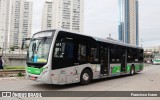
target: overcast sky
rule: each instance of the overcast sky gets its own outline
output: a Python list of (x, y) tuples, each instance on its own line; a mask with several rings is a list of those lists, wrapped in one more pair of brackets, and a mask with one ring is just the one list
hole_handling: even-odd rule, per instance
[[(84, 34), (87, 34), (99, 37), (104, 38), (108, 37), (110, 33), (112, 38), (118, 39), (118, 0), (84, 0)], [(160, 0), (139, 0), (139, 27), (140, 41), (141, 39), (144, 47), (148, 46), (160, 44), (160, 8), (159, 3), (160, 5)], [(34, 33), (41, 30), (41, 21), (42, 11), (43, 5), (45, 0), (33, 0), (33, 21), (32, 32)]]

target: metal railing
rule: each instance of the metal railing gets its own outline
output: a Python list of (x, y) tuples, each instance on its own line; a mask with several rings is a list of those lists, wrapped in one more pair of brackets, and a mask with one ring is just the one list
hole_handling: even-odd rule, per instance
[(0, 77), (4, 77), (8, 76), (7, 77), (13, 76), (17, 76), (19, 75), (17, 74), (22, 75), (24, 76), (26, 72), (24, 71), (26, 70), (0, 70)]

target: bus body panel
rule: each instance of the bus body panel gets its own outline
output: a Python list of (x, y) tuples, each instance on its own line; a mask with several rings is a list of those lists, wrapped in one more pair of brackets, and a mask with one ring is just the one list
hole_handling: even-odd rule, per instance
[(100, 77), (100, 65), (96, 64), (98, 65), (92, 64), (83, 64), (85, 65), (81, 65), (72, 67), (65, 68), (54, 70), (53, 69), (51, 73), (55, 75), (52, 76), (52, 83), (55, 84), (67, 84), (76, 83), (80, 82), (80, 76), (82, 72), (85, 68), (90, 68), (93, 72), (93, 79), (99, 79)]

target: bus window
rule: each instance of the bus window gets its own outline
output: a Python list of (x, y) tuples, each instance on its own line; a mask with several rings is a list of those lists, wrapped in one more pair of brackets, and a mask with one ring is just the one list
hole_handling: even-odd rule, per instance
[(56, 43), (54, 57), (57, 58), (73, 58), (73, 43), (67, 42), (66, 43), (64, 42), (62, 43)]
[(119, 52), (121, 51), (117, 51), (120, 49), (116, 46), (114, 46), (110, 48), (110, 62), (113, 63), (120, 63), (120, 55)]
[(127, 61), (130, 63), (134, 62), (134, 53), (133, 55), (134, 50), (132, 48), (128, 48), (127, 52), (128, 58), (127, 56)]
[(98, 54), (97, 50), (98, 52), (97, 48), (91, 48), (91, 55), (93, 58), (93, 62), (98, 62), (98, 57), (97, 52)]
[(79, 45), (78, 50), (78, 61), (82, 62), (86, 62), (86, 46), (84, 45)]
[(139, 61), (142, 62), (143, 62), (143, 57), (144, 59), (143, 54), (143, 50), (141, 48), (139, 51)]
[(65, 45), (65, 49), (64, 54), (65, 58), (73, 58), (73, 43), (66, 43)]
[(142, 59), (144, 58), (140, 56), (143, 56), (143, 50), (142, 53), (139, 53), (142, 51), (137, 50), (139, 49), (132, 48), (128, 48), (128, 52), (127, 50), (128, 54), (127, 53), (128, 57), (128, 61), (129, 63), (138, 62), (140, 61), (140, 57)]
[(63, 55), (61, 55), (62, 53), (62, 48), (61, 50), (62, 44), (63, 43), (56, 43), (55, 48), (54, 57), (57, 58), (63, 58)]
[(140, 50), (134, 49), (133, 56), (134, 58), (134, 62), (139, 62), (139, 51)]
[(98, 62), (98, 53), (97, 55), (98, 51), (96, 47), (91, 47), (90, 50), (90, 54), (88, 58), (88, 61), (91, 62)]

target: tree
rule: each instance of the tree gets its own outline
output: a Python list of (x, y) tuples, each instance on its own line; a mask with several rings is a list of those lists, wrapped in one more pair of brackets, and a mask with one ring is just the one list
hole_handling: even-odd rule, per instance
[(14, 49), (19, 49), (19, 47), (18, 46), (14, 46)]
[(26, 43), (25, 49), (28, 49), (29, 47)]
[(10, 47), (10, 50), (13, 51), (16, 49), (14, 47)]

